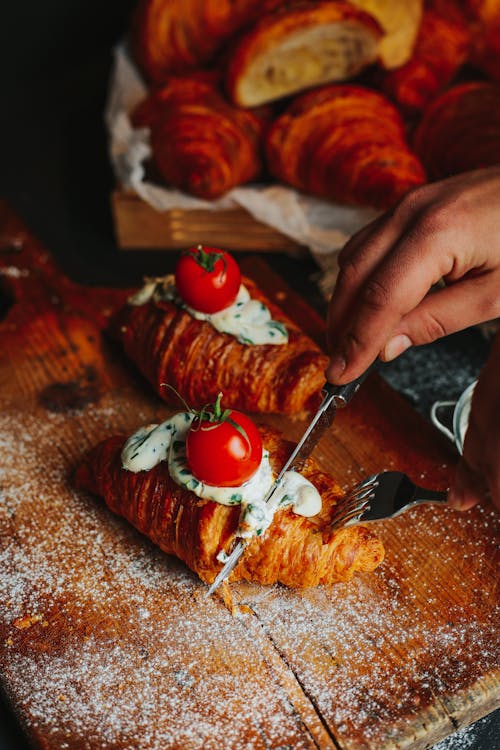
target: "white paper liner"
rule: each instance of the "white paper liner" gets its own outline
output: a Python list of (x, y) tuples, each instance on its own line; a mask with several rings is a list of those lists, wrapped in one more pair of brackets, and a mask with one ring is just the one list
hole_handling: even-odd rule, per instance
[(126, 188), (134, 192), (159, 212), (174, 209), (202, 209), (217, 210), (240, 206), (247, 210), (255, 219), (275, 229), (309, 249), (322, 271), (320, 286), (325, 296), (329, 296), (333, 287), (337, 272), (336, 256), (349, 237), (379, 214), (375, 209), (339, 205), (312, 197), (278, 184), (268, 185), (255, 184), (235, 188), (218, 200), (206, 201), (188, 195), (180, 191), (155, 184), (146, 179), (144, 166), (151, 153), (148, 129), (133, 129), (129, 114), (147, 93), (147, 88), (139, 72), (128, 55), (124, 44), (116, 48), (105, 117), (109, 138), (110, 156), (117, 181)]

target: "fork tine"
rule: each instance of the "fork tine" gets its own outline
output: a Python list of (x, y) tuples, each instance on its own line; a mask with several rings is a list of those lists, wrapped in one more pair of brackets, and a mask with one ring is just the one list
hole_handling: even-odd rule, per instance
[(377, 473), (366, 478), (348, 492), (339, 505), (337, 518), (332, 521), (329, 529), (334, 530), (351, 522), (359, 520), (362, 516), (369, 508), (369, 504), (375, 496), (375, 491), (379, 484), (378, 480), (379, 474)]
[(369, 507), (368, 502), (367, 504), (357, 508), (351, 510), (349, 513), (343, 514), (336, 519), (331, 523), (330, 528), (332, 531), (344, 526), (349, 525), (352, 521), (356, 521), (360, 520), (363, 514)]
[(358, 491), (368, 486), (373, 485), (377, 486), (379, 477), (379, 473), (376, 473), (362, 480), (359, 484), (354, 487), (352, 491)]
[(332, 530), (339, 528), (348, 526), (355, 522), (356, 523), (360, 521), (364, 512), (367, 508), (362, 508), (352, 512), (348, 514), (334, 523), (331, 527)]
[(361, 501), (365, 499), (369, 495), (375, 491), (378, 485), (379, 484), (372, 484), (374, 485), (363, 487), (365, 488), (358, 487), (353, 490), (347, 495), (346, 499), (349, 503), (349, 504), (353, 501)]
[(382, 471), (367, 478), (351, 489), (339, 503), (336, 509), (336, 514), (330, 524), (330, 529), (335, 530), (339, 527), (359, 522), (366, 522), (392, 518), (407, 509), (421, 504), (445, 502), (447, 497), (446, 493), (417, 486), (407, 475), (399, 471)]
[(354, 519), (359, 519), (369, 507), (369, 503), (374, 498), (375, 494), (374, 489), (369, 490), (365, 490), (362, 497), (352, 497), (349, 495), (346, 503), (341, 506), (339, 515), (334, 519), (330, 525), (330, 529), (335, 530), (337, 527), (345, 525)]

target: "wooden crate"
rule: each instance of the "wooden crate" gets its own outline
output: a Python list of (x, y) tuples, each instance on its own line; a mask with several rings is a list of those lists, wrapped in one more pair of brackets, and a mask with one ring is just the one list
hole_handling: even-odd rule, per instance
[(163, 250), (184, 248), (201, 242), (206, 245), (219, 246), (232, 251), (275, 252), (283, 252), (294, 255), (303, 255), (307, 253), (307, 249), (271, 227), (259, 222), (243, 208), (233, 208), (225, 210), (192, 210), (174, 209), (162, 212), (151, 207), (136, 194), (118, 188), (111, 194), (111, 203), (114, 220), (116, 240), (119, 247), (124, 250), (143, 248)]

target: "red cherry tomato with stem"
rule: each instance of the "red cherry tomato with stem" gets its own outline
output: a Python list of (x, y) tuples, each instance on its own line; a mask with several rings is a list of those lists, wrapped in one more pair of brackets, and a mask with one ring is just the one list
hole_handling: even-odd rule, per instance
[(256, 426), (248, 416), (236, 410), (223, 410), (219, 407), (222, 394), (219, 395), (212, 411), (202, 410), (194, 420), (187, 435), (186, 442), (187, 459), (189, 467), (195, 477), (206, 484), (214, 486), (227, 487), (239, 486), (250, 479), (256, 472), (262, 460), (262, 442), (260, 434)]
[(183, 252), (177, 264), (175, 272), (175, 282), (178, 293), (184, 302), (190, 307), (198, 311), (206, 313), (215, 313), (231, 305), (235, 300), (241, 284), (241, 274), (237, 263), (230, 254), (222, 250), (199, 245)]

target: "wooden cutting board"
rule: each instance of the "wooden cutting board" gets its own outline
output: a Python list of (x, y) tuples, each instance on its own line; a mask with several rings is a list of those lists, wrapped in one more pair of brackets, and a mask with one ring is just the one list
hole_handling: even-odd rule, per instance
[[(461, 514), (447, 508), (422, 507), (379, 526), (388, 556), (376, 572), (330, 588), (295, 591), (280, 586), (232, 585), (236, 609), (231, 613), (219, 597), (205, 598), (206, 587), (178, 561), (160, 552), (123, 520), (115, 517), (97, 499), (72, 489), (72, 473), (86, 450), (99, 439), (166, 416), (169, 412), (102, 333), (111, 312), (127, 296), (124, 290), (81, 288), (62, 276), (45, 250), (3, 206), (0, 236), (0, 485), (0, 675), (14, 709), (37, 747), (52, 749), (217, 750), (333, 748), (344, 750), (422, 749), (498, 706), (499, 648), (494, 550), (499, 520), (488, 506)], [(421, 483), (445, 488), (456, 457), (453, 448), (378, 377), (372, 375), (317, 448), (317, 459), (346, 487), (368, 473), (387, 468), (403, 469)], [(323, 338), (322, 320), (256, 257), (242, 268), (314, 337)], [(274, 418), (288, 435), (298, 437), (304, 424)]]

